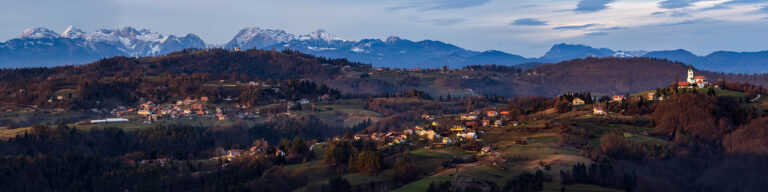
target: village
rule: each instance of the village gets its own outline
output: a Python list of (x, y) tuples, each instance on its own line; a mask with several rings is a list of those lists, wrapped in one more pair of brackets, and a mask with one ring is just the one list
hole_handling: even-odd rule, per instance
[[(256, 106), (244, 104), (243, 105), (239, 98), (227, 97), (214, 102), (208, 96), (190, 97), (183, 98), (170, 103), (155, 103), (151, 101), (142, 102), (140, 105), (134, 107), (128, 106), (118, 106), (112, 109), (91, 109), (92, 112), (106, 116), (108, 118), (82, 121), (78, 124), (92, 124), (122, 122), (133, 121), (145, 124), (150, 124), (161, 121), (182, 119), (191, 120), (199, 120), (206, 119), (224, 121), (242, 119), (251, 120), (271, 115), (286, 114), (290, 114), (292, 110), (301, 105), (305, 105), (315, 102), (322, 102), (327, 101), (331, 98), (327, 93), (314, 98), (302, 98), (297, 100), (277, 99), (269, 103)], [(247, 82), (229, 82), (221, 80), (213, 83), (204, 84), (203, 86), (210, 87), (238, 88), (239, 87), (251, 87), (279, 94), (282, 92), (283, 83), (262, 81), (258, 82), (254, 81)], [(55, 102), (64, 98), (60, 97), (52, 98), (50, 102)], [(267, 106), (267, 112), (261, 111)]]

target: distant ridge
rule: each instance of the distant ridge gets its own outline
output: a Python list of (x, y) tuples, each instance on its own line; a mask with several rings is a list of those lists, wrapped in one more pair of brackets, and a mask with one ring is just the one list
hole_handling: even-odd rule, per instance
[(0, 44), (0, 66), (13, 68), (24, 67), (35, 67), (56, 66), (68, 64), (80, 64), (94, 61), (98, 59), (116, 56), (154, 56), (161, 55), (186, 48), (205, 48), (205, 43), (197, 35), (189, 34), (180, 37), (173, 35), (163, 35), (146, 29), (138, 30), (131, 27), (126, 27), (122, 29), (100, 29), (93, 32), (85, 32), (70, 26), (60, 34), (49, 29), (40, 27), (27, 29), (17, 38), (9, 40)]
[(140, 57), (161, 55), (187, 48), (221, 47), (227, 49), (257, 49), (294, 50), (318, 56), (333, 58), (345, 58), (353, 61), (372, 64), (377, 67), (404, 68), (439, 68), (444, 66), (459, 68), (469, 65), (492, 64), (530, 68), (542, 63), (555, 63), (572, 59), (592, 57), (646, 57), (663, 59), (690, 64), (704, 70), (739, 73), (768, 73), (768, 51), (754, 52), (740, 52), (720, 51), (704, 56), (698, 56), (685, 50), (639, 51), (616, 51), (606, 48), (597, 48), (586, 45), (561, 43), (555, 45), (540, 58), (529, 58), (496, 50), (480, 51), (468, 50), (452, 44), (434, 40), (413, 41), (394, 36), (383, 39), (372, 39), (352, 40), (336, 36), (322, 29), (303, 35), (295, 35), (279, 29), (263, 29), (256, 27), (250, 27), (239, 30), (228, 43), (217, 46), (206, 45), (197, 35), (189, 34), (184, 36), (164, 35), (144, 29), (138, 30), (131, 27), (120, 29), (102, 29), (91, 32), (85, 32), (70, 26), (60, 34), (45, 28), (27, 28), (19, 37), (0, 43), (0, 67), (7, 68), (55, 66), (70, 64), (82, 64), (113, 56), (123, 56)]

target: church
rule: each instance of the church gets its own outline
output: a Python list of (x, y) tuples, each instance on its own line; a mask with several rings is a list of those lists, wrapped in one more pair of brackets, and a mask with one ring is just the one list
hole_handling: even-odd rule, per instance
[(709, 85), (709, 84), (705, 76), (695, 76), (691, 65), (689, 65), (686, 81), (684, 82), (678, 82), (678, 86), (681, 87), (693, 88), (694, 87), (703, 88)]

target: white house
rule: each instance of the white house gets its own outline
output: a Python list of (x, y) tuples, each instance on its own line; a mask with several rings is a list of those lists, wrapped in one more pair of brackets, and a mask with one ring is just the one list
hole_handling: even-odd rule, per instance
[(605, 108), (600, 107), (597, 107), (593, 108), (593, 114), (598, 115), (605, 115), (607, 114), (605, 110), (603, 109)]

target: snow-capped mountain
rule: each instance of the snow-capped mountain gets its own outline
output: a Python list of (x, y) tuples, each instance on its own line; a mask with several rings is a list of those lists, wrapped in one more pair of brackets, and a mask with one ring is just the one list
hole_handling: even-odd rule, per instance
[(253, 28), (245, 28), (239, 31), (231, 41), (224, 46), (227, 48), (232, 48), (236, 47), (243, 48), (262, 48), (279, 43), (287, 42), (295, 39), (295, 36), (286, 32), (282, 30), (268, 29), (261, 29), (257, 27)]
[(618, 50), (617, 52), (616, 50), (613, 56), (616, 57), (640, 57), (648, 53), (647, 51), (626, 51)]
[(80, 64), (94, 61), (101, 58), (116, 56), (154, 56), (161, 55), (186, 48), (204, 48), (205, 44), (199, 37), (193, 34), (188, 34), (182, 37), (171, 35), (163, 35), (146, 29), (138, 30), (131, 27), (126, 27), (122, 29), (100, 29), (93, 32), (86, 32), (70, 26), (61, 33), (57, 33), (52, 30), (42, 27), (27, 29), (17, 38), (0, 43), (0, 61), (4, 66), (21, 67), (27, 67), (52, 66), (68, 64)]
[(318, 29), (318, 30), (306, 35), (301, 35), (296, 39), (305, 41), (310, 40), (318, 40), (330, 42), (331, 41), (352, 41), (339, 37), (335, 36), (326, 31), (322, 29)]
[(392, 36), (383, 41), (379, 39), (372, 39), (352, 40), (336, 36), (324, 30), (320, 29), (304, 35), (293, 35), (281, 30), (274, 29), (244, 28), (224, 47), (230, 49), (236, 47), (244, 49), (250, 49), (254, 48), (283, 50), (288, 49), (331, 58), (344, 58), (354, 61), (373, 64), (373, 66), (407, 68), (434, 68), (446, 65), (452, 67), (461, 67), (468, 64), (484, 64), (488, 61), (492, 61), (496, 64), (511, 65), (527, 62), (526, 58), (512, 54), (494, 55), (492, 59), (472, 56), (479, 56), (484, 53), (464, 49), (457, 46), (438, 41), (426, 40), (416, 42)]
[[(233, 39), (223, 46), (224, 48), (292, 50), (329, 58), (345, 58), (351, 61), (366, 63), (379, 67), (410, 68), (438, 68), (445, 66), (456, 68), (468, 65), (482, 64), (515, 65), (521, 68), (529, 68), (545, 63), (554, 63), (566, 60), (589, 57), (650, 57), (682, 62), (706, 70), (743, 73), (768, 72), (768, 51), (756, 52), (734, 52), (720, 51), (704, 56), (698, 56), (685, 50), (659, 51), (616, 51), (606, 48), (594, 48), (586, 45), (557, 43), (544, 55), (538, 58), (526, 58), (518, 55), (492, 50), (482, 52), (469, 50), (447, 43), (431, 40), (413, 41), (394, 36), (383, 39), (371, 39), (353, 40), (336, 36), (322, 29), (301, 35), (295, 35), (279, 29), (263, 29), (255, 27), (241, 29)], [(186, 48), (204, 48), (223, 47), (220, 45), (207, 45), (197, 36), (191, 33), (184, 36), (165, 35), (145, 29), (139, 30), (129, 27), (118, 29), (100, 29), (89, 33), (70, 26), (61, 33), (42, 27), (26, 29), (16, 38), (0, 43), (0, 68), (35, 67), (86, 63), (113, 56), (152, 56), (161, 55)]]
[(58, 34), (50, 29), (39, 27), (36, 28), (32, 28), (26, 29), (20, 34), (19, 38), (36, 39), (50, 38), (54, 38), (58, 36)]

